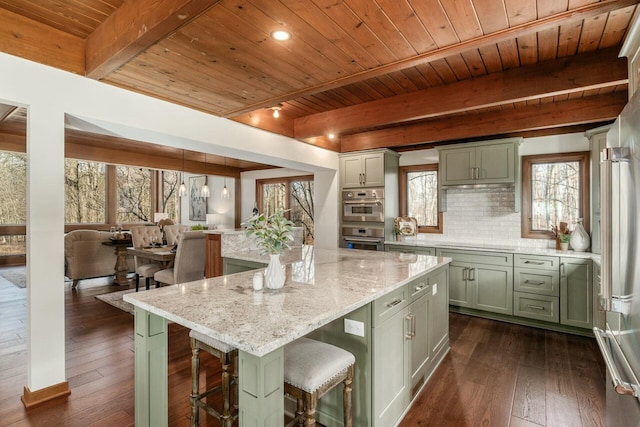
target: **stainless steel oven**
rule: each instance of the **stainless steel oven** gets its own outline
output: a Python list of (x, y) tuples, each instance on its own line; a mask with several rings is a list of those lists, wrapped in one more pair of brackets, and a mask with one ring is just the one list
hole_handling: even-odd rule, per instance
[(374, 189), (350, 190), (342, 190), (342, 203), (343, 207), (342, 220), (346, 222), (350, 221), (367, 222), (384, 222), (384, 189), (380, 188), (372, 188)]
[(384, 228), (368, 227), (342, 227), (342, 247), (350, 249), (358, 249), (380, 251), (384, 251)]

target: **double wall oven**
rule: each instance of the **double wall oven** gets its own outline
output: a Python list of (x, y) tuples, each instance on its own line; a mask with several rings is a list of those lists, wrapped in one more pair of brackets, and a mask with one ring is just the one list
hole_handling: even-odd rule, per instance
[(369, 189), (355, 189), (342, 191), (342, 247), (356, 249), (375, 250), (380, 251), (384, 250), (384, 188), (371, 188)]

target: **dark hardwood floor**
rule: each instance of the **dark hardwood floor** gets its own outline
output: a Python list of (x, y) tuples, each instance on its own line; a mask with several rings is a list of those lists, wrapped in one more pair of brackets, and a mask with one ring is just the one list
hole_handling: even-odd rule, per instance
[[(604, 426), (604, 367), (594, 339), (568, 335), (455, 314), (450, 314), (451, 351), (404, 419), (401, 426)], [(0, 277), (0, 426), (134, 426), (133, 357), (133, 316), (95, 299), (96, 295), (122, 289), (102, 279), (81, 282), (80, 289), (72, 291), (69, 284), (65, 285), (66, 316), (67, 374), (72, 393), (68, 398), (49, 402), (28, 410), (23, 407), (20, 397), (27, 382), (26, 365), (26, 290), (15, 287)], [(187, 330), (177, 325), (169, 325), (169, 426), (189, 426), (190, 354)], [(219, 377), (217, 361), (205, 354), (202, 361), (209, 367), (206, 382), (216, 382)], [(202, 416), (207, 426), (218, 426), (215, 420)]]

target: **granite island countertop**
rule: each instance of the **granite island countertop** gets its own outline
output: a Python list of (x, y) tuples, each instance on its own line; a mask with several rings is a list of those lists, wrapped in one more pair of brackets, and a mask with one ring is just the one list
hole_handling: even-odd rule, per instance
[(254, 291), (252, 287), (253, 271), (206, 279), (124, 295), (124, 300), (145, 310), (226, 343), (253, 355), (261, 357), (278, 348), (367, 304), (425, 274), (449, 263), (451, 259), (420, 255), (408, 257), (401, 253), (337, 249), (331, 250), (304, 246), (288, 253), (291, 258), (288, 264), (285, 257), (286, 282), (282, 289)]

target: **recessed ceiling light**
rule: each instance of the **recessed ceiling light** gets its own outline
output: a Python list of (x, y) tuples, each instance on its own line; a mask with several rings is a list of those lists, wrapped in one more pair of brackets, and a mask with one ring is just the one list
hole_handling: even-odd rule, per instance
[(271, 33), (271, 37), (276, 40), (281, 41), (289, 40), (291, 38), (291, 34), (289, 32), (282, 30), (276, 30)]
[(335, 139), (335, 134), (333, 133), (329, 133), (328, 136), (329, 139), (331, 140)]

